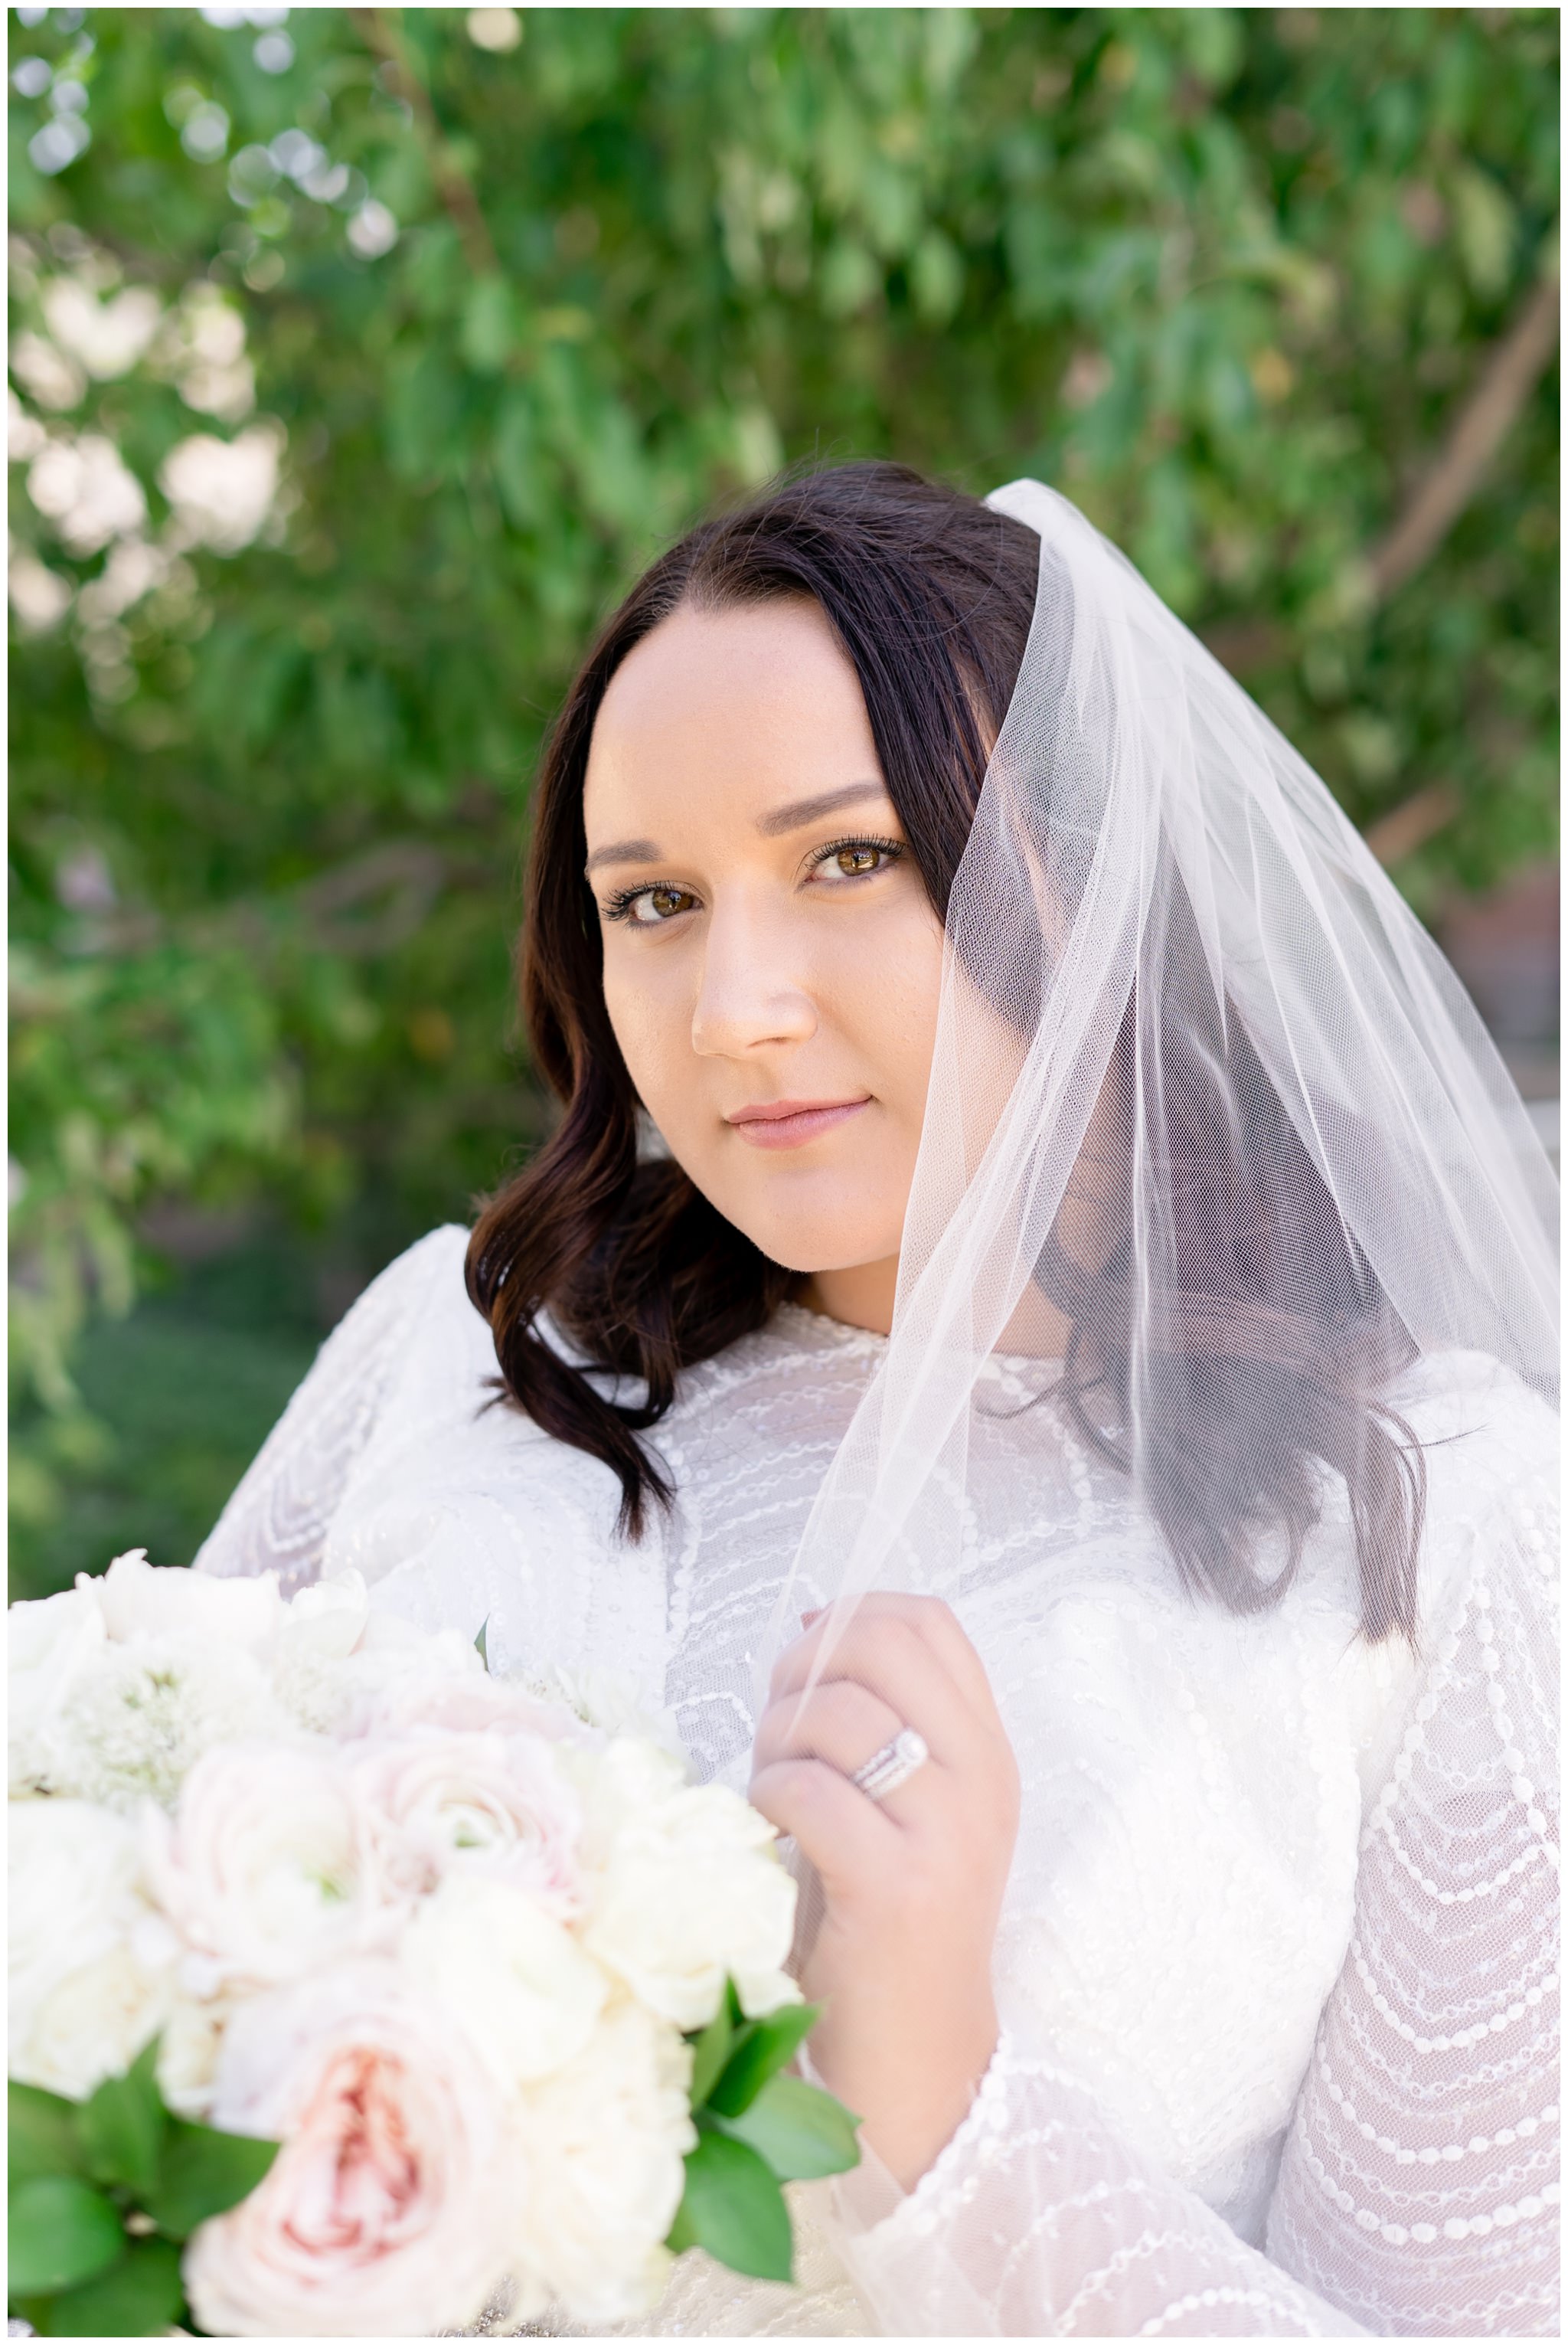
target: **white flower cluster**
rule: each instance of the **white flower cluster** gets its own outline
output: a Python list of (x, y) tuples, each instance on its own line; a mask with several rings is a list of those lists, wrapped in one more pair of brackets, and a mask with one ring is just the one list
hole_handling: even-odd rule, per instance
[(186, 2253), (187, 2291), (203, 2329), (226, 2335), (419, 2335), (463, 2328), (501, 2296), (519, 2324), (552, 2304), (582, 2323), (632, 2319), (657, 2297), (693, 2132), (685, 2035), (715, 2015), (729, 1976), (754, 2016), (797, 1997), (785, 1971), (795, 1887), (771, 1848), (772, 1828), (733, 1792), (695, 1785), (611, 1688), (564, 1699), (489, 1676), (480, 1654), (454, 1631), (429, 1636), (370, 1608), (357, 1573), (282, 1599), (275, 1579), (219, 1580), (149, 1566), (139, 1550), (68, 1592), (10, 1612), (11, 2075), (75, 2097), (124, 2068), (157, 2033), (164, 2096), (187, 2117), (285, 2143), (267, 2178), (247, 2200), (197, 2231)]

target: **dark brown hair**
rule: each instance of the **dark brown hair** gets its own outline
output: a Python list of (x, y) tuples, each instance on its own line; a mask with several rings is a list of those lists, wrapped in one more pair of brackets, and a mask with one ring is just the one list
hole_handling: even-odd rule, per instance
[[(534, 1062), (562, 1105), (561, 1123), (533, 1161), (485, 1206), (468, 1249), (468, 1291), (491, 1325), (504, 1392), (549, 1434), (603, 1461), (620, 1480), (622, 1530), (636, 1537), (672, 1487), (642, 1438), (670, 1409), (680, 1371), (764, 1325), (795, 1282), (713, 1207), (674, 1162), (639, 1160), (636, 1097), (604, 1009), (599, 919), (584, 870), (583, 786), (592, 726), (610, 679), (632, 649), (683, 603), (710, 611), (806, 595), (819, 604), (858, 677), (885, 780), (932, 904), (944, 917), (994, 739), (1012, 695), (1034, 613), (1039, 543), (1033, 531), (966, 495), (892, 463), (857, 462), (789, 477), (742, 510), (705, 521), (654, 562), (605, 625), (585, 659), (547, 742), (537, 782), (521, 956), (521, 998)], [(1160, 1110), (1179, 1213), (1168, 1326), (1139, 1416), (1151, 1428), (1140, 1462), (1145, 1490), (1186, 1581), (1239, 1610), (1278, 1599), (1317, 1515), (1316, 1457), (1343, 1475), (1351, 1499), (1368, 1636), (1413, 1632), (1422, 1485), (1418, 1451), (1371, 1395), (1410, 1349), (1234, 1018), (1219, 1046), (1259, 1104), (1247, 1127), (1261, 1136), (1249, 1162), (1203, 1091), (1216, 1081), (1208, 1051), (1172, 1032)], [(1050, 1244), (1036, 1276), (1076, 1325), (1059, 1400), (1099, 1451), (1125, 1466), (1115, 1426), (1128, 1400), (1131, 1240), (1124, 1233), (1092, 1276)], [(1286, 1567), (1262, 1580), (1252, 1560), (1261, 1535), (1284, 1527)], [(1136, 1080), (1125, 1033), (1111, 1063), (1112, 1092)], [(576, 1360), (537, 1331), (546, 1309)], [(1285, 1213), (1314, 1221), (1310, 1234), (1280, 1225)]]

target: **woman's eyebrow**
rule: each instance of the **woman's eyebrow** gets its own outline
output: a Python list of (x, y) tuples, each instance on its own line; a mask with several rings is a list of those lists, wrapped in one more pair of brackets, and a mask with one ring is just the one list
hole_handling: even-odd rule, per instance
[(820, 819), (848, 806), (873, 797), (886, 799), (885, 785), (878, 779), (866, 778), (808, 798), (789, 803), (761, 817), (755, 827), (763, 837), (776, 837)]
[(632, 838), (609, 844), (588, 855), (584, 867), (585, 877), (601, 866), (616, 862), (653, 862), (661, 859), (660, 851), (655, 842), (643, 838)]
[[(879, 780), (868, 778), (777, 807), (759, 819), (756, 828), (763, 837), (779, 836), (823, 818), (848, 806), (874, 797), (886, 799), (885, 787)], [(604, 865), (616, 862), (655, 862), (663, 859), (657, 843), (646, 838), (632, 838), (608, 844), (589, 854), (584, 866), (585, 876)]]

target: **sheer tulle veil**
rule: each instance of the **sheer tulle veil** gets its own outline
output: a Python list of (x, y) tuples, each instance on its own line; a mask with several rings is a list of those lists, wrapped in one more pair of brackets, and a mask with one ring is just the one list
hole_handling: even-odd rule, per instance
[(939, 1022), (889, 1345), (814, 1508), (761, 1660), (764, 1670), (806, 1607), (884, 1588), (964, 1599), (980, 1522), (1002, 1507), (1017, 1524), (1011, 1568), (1043, 1568), (1075, 1515), (1054, 1442), (994, 1489), (976, 1462), (976, 1411), (997, 1406), (990, 1355), (1066, 1351), (1056, 1395), (1087, 1444), (1122, 1467), (1167, 1529), (1174, 1570), (1237, 1611), (1261, 1607), (1296, 1567), (1326, 1466), (1351, 1487), (1370, 1633), (1413, 1629), (1421, 1472), (1386, 1394), (1419, 1355), (1480, 1352), (1551, 1392), (1556, 1379), (1556, 1183), (1512, 1083), (1462, 986), (1320, 778), (1121, 554), (1059, 493), (1023, 479), (987, 500), (1039, 535), (1038, 594), (1027, 647), (950, 899)]

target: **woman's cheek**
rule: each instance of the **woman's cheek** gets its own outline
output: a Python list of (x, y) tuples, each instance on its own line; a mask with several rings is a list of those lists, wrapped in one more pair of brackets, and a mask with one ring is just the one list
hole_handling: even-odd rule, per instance
[(868, 1086), (905, 1135), (911, 1134), (911, 1168), (924, 1113), (939, 1011), (943, 945), (942, 931), (923, 893), (913, 902), (906, 894), (887, 906), (885, 918), (863, 923), (824, 972), (822, 1014), (846, 1040)]
[(607, 948), (604, 969), (604, 1000), (611, 1024), (635, 1093), (652, 1120), (673, 1143), (670, 1121), (680, 1117), (683, 1106), (689, 1116), (701, 1085), (702, 1068), (691, 1047), (691, 1005), (689, 989), (671, 980), (675, 972), (649, 971), (646, 966), (627, 971), (618, 968), (619, 953)]

